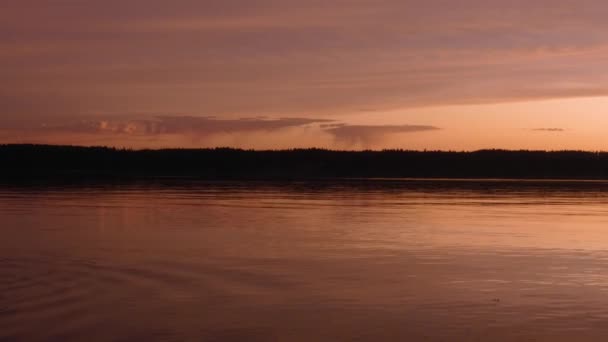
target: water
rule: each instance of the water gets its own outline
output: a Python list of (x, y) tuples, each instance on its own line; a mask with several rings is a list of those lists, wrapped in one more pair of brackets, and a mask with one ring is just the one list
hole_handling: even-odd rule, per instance
[(206, 341), (378, 341), (383, 340), (434, 341), (605, 341), (608, 334), (608, 184), (592, 182), (425, 181), (373, 181), (338, 183), (212, 183), (178, 182), (101, 185), (0, 186), (0, 341), (72, 340), (77, 341), (187, 340)]

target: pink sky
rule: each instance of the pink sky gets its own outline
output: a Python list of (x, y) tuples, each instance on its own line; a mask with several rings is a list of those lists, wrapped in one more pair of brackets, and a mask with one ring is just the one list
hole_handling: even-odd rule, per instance
[(507, 148), (608, 150), (605, 134), (608, 124), (608, 31), (608, 2), (599, 0), (515, 0), (510, 2), (489, 0), (304, 0), (195, 0), (89, 0), (83, 1), (5, 0), (0, 3), (0, 143), (48, 143), (145, 147), (196, 147), (229, 146), (251, 148), (319, 147), (349, 149), (373, 148), (452, 149)]

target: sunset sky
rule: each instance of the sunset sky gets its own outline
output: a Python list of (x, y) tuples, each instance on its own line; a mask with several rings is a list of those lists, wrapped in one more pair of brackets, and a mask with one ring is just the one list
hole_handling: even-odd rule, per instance
[(485, 148), (570, 149), (608, 150), (608, 0), (183, 0), (1, 0), (0, 11), (0, 143), (39, 143), (97, 145), (141, 148), (226, 146), (261, 149), (272, 148), (317, 147), (343, 149), (380, 149), (384, 148), (470, 150)]

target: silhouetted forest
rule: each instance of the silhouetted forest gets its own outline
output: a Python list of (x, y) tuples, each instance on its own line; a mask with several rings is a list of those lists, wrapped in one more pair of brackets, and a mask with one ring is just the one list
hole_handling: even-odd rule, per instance
[(352, 152), (315, 149), (303, 149), (272, 151), (258, 151), (224, 148), (200, 149), (131, 150), (100, 147), (51, 146), (46, 145), (0, 145), (0, 174), (4, 179), (105, 178), (193, 177), (203, 179), (242, 180), (249, 179), (312, 179), (335, 178), (494, 178), (565, 179), (608, 179), (608, 153), (600, 152), (565, 151), (557, 152), (527, 151), (485, 150), (473, 152), (412, 151), (396, 150)]

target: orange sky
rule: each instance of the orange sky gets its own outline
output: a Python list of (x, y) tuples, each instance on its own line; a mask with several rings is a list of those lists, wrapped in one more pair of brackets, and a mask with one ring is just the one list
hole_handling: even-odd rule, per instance
[(375, 148), (450, 149), (508, 148), (608, 150), (604, 132), (608, 126), (608, 45), (608, 2), (600, 0), (461, 0), (175, 0), (86, 0), (80, 1), (4, 0), (0, 4), (0, 143), (49, 143), (143, 147), (198, 147), (229, 146), (251, 148), (321, 147), (347, 149)]

